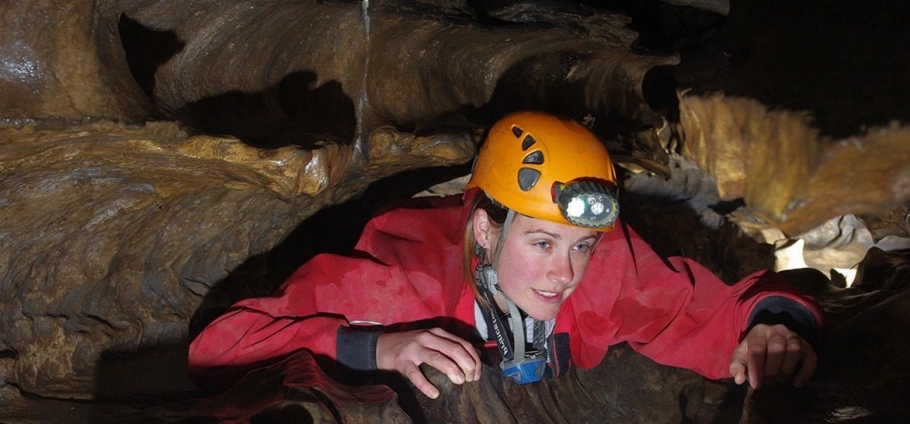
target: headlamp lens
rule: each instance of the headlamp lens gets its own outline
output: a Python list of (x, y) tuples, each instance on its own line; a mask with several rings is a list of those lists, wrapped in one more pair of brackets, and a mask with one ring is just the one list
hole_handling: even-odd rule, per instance
[(568, 183), (559, 192), (557, 202), (564, 218), (569, 222), (575, 225), (588, 228), (600, 229), (612, 226), (618, 216), (619, 206), (617, 201), (611, 190), (603, 184), (595, 181), (582, 180)]

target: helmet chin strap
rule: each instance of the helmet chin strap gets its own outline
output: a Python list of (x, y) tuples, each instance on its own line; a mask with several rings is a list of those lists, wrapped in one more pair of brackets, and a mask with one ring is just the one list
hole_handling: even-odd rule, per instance
[(501, 253), (504, 243), (506, 234), (512, 223), (515, 217), (515, 213), (513, 209), (508, 209), (506, 217), (499, 235), (496, 248), (491, 259), (492, 264), (494, 269), (497, 268)]
[[(514, 352), (507, 346), (502, 346), (503, 342), (499, 345), (504, 357), (509, 360), (514, 359), (520, 359), (525, 357), (525, 343), (526, 339), (524, 322), (518, 309), (514, 302), (498, 289), (498, 277), (495, 270), (499, 261), (506, 234), (514, 219), (515, 213), (513, 209), (508, 209), (507, 215), (499, 235), (496, 248), (491, 258), (492, 266), (480, 266), (482, 269), (477, 272), (478, 281), (486, 288), (485, 296), (491, 308), (495, 308), (495, 295), (500, 294), (504, 300), (509, 310), (513, 339)], [(501, 324), (498, 314), (492, 313), (494, 327)], [(498, 341), (506, 341), (498, 336), (501, 329), (494, 328)], [(508, 357), (510, 352), (512, 357)]]

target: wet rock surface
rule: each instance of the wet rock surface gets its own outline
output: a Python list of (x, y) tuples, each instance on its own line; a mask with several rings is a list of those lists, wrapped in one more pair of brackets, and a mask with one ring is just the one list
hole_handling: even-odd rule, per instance
[[(470, 137), (399, 138), (376, 135), (374, 165), (347, 169), (356, 151), (334, 145), (311, 151), (292, 146), (266, 152), (231, 139), (202, 136), (189, 137), (171, 124), (147, 125), (138, 129), (115, 124), (97, 124), (72, 129), (47, 131), (34, 126), (3, 130), (4, 179), (0, 191), (5, 207), (18, 213), (6, 216), (2, 255), (6, 266), (0, 297), (3, 302), (4, 344), (15, 360), (6, 377), (25, 391), (45, 396), (92, 397), (96, 363), (104, 354), (136, 350), (186, 339), (188, 323), (203, 297), (245, 259), (272, 249), (300, 221), (320, 209), (353, 196), (373, 179), (390, 174), (414, 161), (422, 163), (458, 164), (471, 158), (474, 143)], [(386, 159), (384, 151), (392, 151), (398, 161)], [(408, 144), (396, 147), (385, 145), (403, 140)]]
[[(399, 376), (373, 377), (371, 382), (355, 386), (339, 383), (323, 373), (312, 356), (303, 351), (250, 373), (231, 388), (220, 394), (185, 393), (182, 400), (162, 400), (151, 404), (135, 399), (113, 403), (97, 402), (91, 405), (77, 405), (64, 414), (70, 422), (280, 422), (357, 423), (390, 422), (398, 423), (427, 422), (679, 422), (695, 419), (705, 398), (705, 381), (693, 372), (659, 366), (623, 345), (613, 350), (609, 359), (596, 369), (572, 371), (564, 378), (520, 386), (504, 378), (496, 366), (485, 366), (482, 381), (455, 386), (443, 375), (431, 369), (424, 369), (430, 380), (440, 388), (441, 396), (435, 400), (426, 398)], [(63, 402), (31, 399), (22, 401), (9, 417), (25, 422), (47, 419), (46, 408), (63, 409)]]
[[(601, 367), (535, 386), (513, 387), (490, 368), (481, 384), (446, 388), (446, 399), (430, 402), (399, 382), (377, 381), (353, 389), (326, 377), (305, 357), (256, 373), (224, 395), (203, 394), (186, 378), (186, 339), (234, 300), (269, 293), (292, 270), (316, 251), (344, 251), (372, 210), (467, 172), (485, 126), (507, 111), (531, 107), (569, 115), (589, 123), (604, 138), (625, 174), (673, 183), (658, 190), (630, 184), (623, 214), (660, 253), (693, 256), (729, 281), (773, 264), (773, 248), (748, 238), (724, 216), (738, 207), (789, 235), (801, 233), (842, 214), (856, 214), (867, 223), (875, 239), (909, 234), (910, 168), (906, 67), (909, 60), (895, 21), (906, 11), (840, 1), (835, 8), (812, 1), (793, 8), (776, 2), (734, 2), (727, 16), (652, 1), (608, 10), (582, 2), (497, 2), (431, 1), (359, 3), (342, 1), (266, 2), (105, 1), (60, 4), (35, 0), (0, 4), (0, 384), (0, 421), (26, 422), (210, 422), (227, 416), (261, 422), (311, 422), (463, 421), (756, 422), (896, 422), (910, 414), (898, 400), (907, 393), (905, 252), (869, 251), (853, 286), (808, 273), (794, 273), (795, 280), (820, 299), (831, 317), (818, 378), (799, 392), (782, 386), (753, 393), (656, 365), (619, 345)], [(829, 15), (838, 9), (864, 18), (869, 34)], [(836, 41), (857, 54), (839, 56), (826, 44)], [(697, 164), (698, 170), (678, 166), (675, 157)], [(721, 11), (729, 4), (714, 2), (703, 9)], [(789, 13), (812, 19), (776, 19)]]
[[(373, 182), (408, 169), (469, 164), (485, 120), (508, 107), (562, 101), (550, 95), (569, 89), (591, 95), (576, 107), (615, 113), (645, 123), (656, 118), (640, 94), (643, 75), (653, 66), (676, 63), (672, 55), (640, 55), (628, 49), (635, 33), (623, 27), (629, 19), (614, 13), (558, 16), (574, 28), (510, 25), (500, 29), (466, 21), (439, 8), (434, 15), (379, 5), (374, 10), (343, 2), (286, 3), (242, 1), (216, 3), (149, 1), (132, 3), (117, 11), (114, 3), (78, 11), (118, 25), (93, 27), (99, 45), (79, 59), (102, 67), (105, 52), (116, 47), (123, 54), (105, 70), (138, 86), (155, 107), (150, 116), (174, 118), (138, 125), (68, 120), (70, 112), (58, 111), (58, 119), (28, 123), (16, 121), (2, 130), (4, 180), (0, 192), (5, 209), (18, 211), (4, 221), (3, 323), (11, 366), (4, 371), (7, 381), (27, 392), (45, 396), (94, 398), (93, 380), (99, 358), (181, 342), (188, 337), (187, 324), (196, 314), (210, 318), (211, 289), (249, 268), (243, 264), (274, 247), (308, 216), (360, 194)], [(55, 93), (7, 80), (10, 88), (29, 90), (37, 105)], [(53, 59), (54, 45), (41, 45), (47, 61), (66, 72), (72, 63)], [(32, 16), (50, 13), (48, 8), (24, 9), (5, 4), (6, 11)], [(9, 107), (8, 116), (24, 113), (42, 119), (40, 111)], [(31, 27), (11, 27), (12, 37), (28, 38)], [(86, 86), (81, 95), (96, 97), (102, 88)], [(84, 119), (107, 118), (103, 113), (86, 111)]]

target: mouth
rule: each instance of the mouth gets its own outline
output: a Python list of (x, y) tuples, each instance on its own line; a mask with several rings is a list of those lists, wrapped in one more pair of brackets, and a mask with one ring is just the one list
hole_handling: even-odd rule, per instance
[(562, 293), (560, 292), (547, 291), (532, 289), (533, 291), (540, 300), (547, 303), (559, 303), (562, 299)]

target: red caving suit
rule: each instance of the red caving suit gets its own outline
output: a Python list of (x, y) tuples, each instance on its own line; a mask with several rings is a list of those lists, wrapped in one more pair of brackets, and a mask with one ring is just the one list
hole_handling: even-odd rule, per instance
[[(273, 296), (240, 300), (196, 337), (189, 348), (189, 370), (196, 381), (205, 387), (216, 387), (242, 376), (242, 372), (304, 348), (315, 354), (335, 358), (339, 327), (365, 322), (387, 325), (433, 320), (433, 326), (440, 326), (467, 338), (464, 328), (475, 329), (474, 294), (463, 278), (462, 259), (463, 227), (469, 212), (458, 197), (419, 200), (408, 206), (381, 213), (367, 224), (352, 256), (320, 254), (300, 267)], [(743, 336), (755, 304), (770, 296), (786, 297), (805, 307), (820, 325), (822, 316), (816, 304), (790, 286), (782, 277), (771, 271), (755, 272), (731, 287), (693, 260), (677, 257), (662, 259), (631, 229), (617, 221), (616, 230), (606, 233), (593, 253), (584, 279), (563, 305), (556, 319), (554, 334), (567, 334), (571, 363), (587, 369), (600, 364), (611, 345), (627, 341), (635, 350), (662, 364), (690, 369), (712, 379), (728, 377), (732, 352)]]

